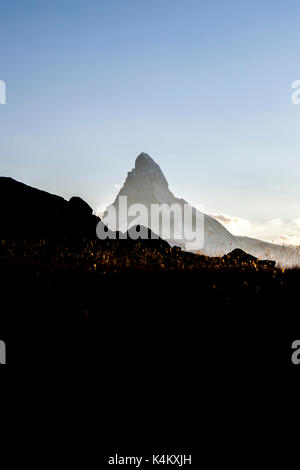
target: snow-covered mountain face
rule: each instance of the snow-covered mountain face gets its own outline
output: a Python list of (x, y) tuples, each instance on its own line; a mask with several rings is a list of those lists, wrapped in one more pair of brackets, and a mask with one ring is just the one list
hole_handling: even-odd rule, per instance
[[(199, 251), (203, 254), (210, 256), (221, 256), (237, 248), (241, 249), (248, 253), (261, 259), (271, 259), (284, 266), (300, 265), (300, 259), (297, 251), (291, 248), (283, 247), (247, 237), (233, 236), (223, 225), (213, 218), (190, 206), (185, 200), (176, 198), (169, 188), (168, 183), (158, 164), (147, 153), (140, 153), (135, 162), (135, 168), (130, 171), (124, 184), (112, 205), (119, 215), (122, 196), (126, 196), (128, 208), (134, 204), (143, 204), (151, 214), (151, 206), (164, 204), (169, 207), (175, 204), (181, 207), (188, 206), (194, 216), (189, 229), (202, 228), (203, 242), (201, 237), (191, 243), (190, 239), (185, 239), (185, 232), (182, 228), (182, 219), (177, 217), (175, 212), (172, 221), (172, 225), (169, 236), (165, 236), (163, 222), (160, 218), (159, 224), (149, 217), (147, 221), (143, 220), (141, 225), (145, 225), (165, 239), (172, 245), (178, 245), (190, 251)], [(123, 231), (122, 223), (115, 228)], [(136, 218), (132, 217), (133, 225)]]

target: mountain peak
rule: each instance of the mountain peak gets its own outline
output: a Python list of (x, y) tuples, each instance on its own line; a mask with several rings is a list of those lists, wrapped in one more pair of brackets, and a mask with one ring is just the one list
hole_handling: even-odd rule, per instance
[(168, 184), (159, 165), (157, 164), (151, 156), (144, 152), (140, 153), (135, 161), (135, 167), (132, 171), (130, 175), (138, 177), (145, 177), (153, 179), (157, 181), (163, 182), (163, 184), (168, 186)]
[(150, 155), (145, 152), (141, 152), (138, 156), (136, 160), (139, 159), (144, 159), (142, 158), (147, 159), (153, 160), (150, 156)]
[(150, 170), (153, 169), (157, 170), (158, 169), (161, 171), (159, 167), (153, 159), (146, 153), (143, 152), (137, 156), (135, 163), (135, 169), (146, 169)]

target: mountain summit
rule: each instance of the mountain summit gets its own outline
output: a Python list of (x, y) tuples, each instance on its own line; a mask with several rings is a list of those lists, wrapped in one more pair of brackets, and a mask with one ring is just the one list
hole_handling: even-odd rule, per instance
[(151, 204), (158, 203), (166, 203), (171, 204), (174, 199), (174, 195), (168, 190), (168, 183), (162, 171), (157, 163), (146, 153), (141, 153), (136, 159), (134, 168), (129, 172), (128, 172), (126, 180), (117, 197), (114, 204), (118, 205), (119, 196), (127, 196), (128, 200), (128, 204), (141, 203), (145, 204), (147, 207)]
[[(299, 260), (294, 249), (281, 246), (246, 237), (233, 236), (222, 224), (215, 219), (190, 206), (194, 216), (203, 225), (204, 241), (204, 246), (193, 246), (183, 240), (179, 242), (172, 237), (172, 233), (176, 232), (176, 219), (174, 229), (167, 241), (172, 245), (178, 245), (190, 251), (196, 251), (200, 249), (201, 253), (210, 256), (221, 256), (235, 249), (240, 249), (260, 259), (269, 259), (274, 260), (283, 265), (293, 265), (300, 264)], [(168, 183), (159, 165), (148, 154), (143, 152), (136, 159), (134, 168), (128, 173), (124, 184), (112, 205), (118, 214), (120, 200), (120, 196), (127, 196), (127, 206), (139, 203), (145, 205), (150, 213), (152, 204), (165, 204), (169, 206), (176, 204), (182, 205), (188, 204), (184, 199), (178, 198), (170, 191)], [(162, 237), (161, 228), (151, 226), (151, 220), (150, 219), (148, 226)]]
[(141, 175), (146, 174), (147, 174), (148, 179), (151, 174), (153, 178), (159, 180), (163, 182), (168, 186), (167, 180), (165, 178), (158, 164), (146, 153), (141, 153), (136, 159), (135, 163), (135, 167), (132, 171), (133, 174), (141, 176)]

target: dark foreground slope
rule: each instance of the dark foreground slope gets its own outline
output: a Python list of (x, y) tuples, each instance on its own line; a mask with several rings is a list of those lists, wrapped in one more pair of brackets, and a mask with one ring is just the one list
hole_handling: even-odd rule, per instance
[[(272, 262), (260, 262), (238, 250), (221, 258), (211, 258), (185, 253), (161, 240), (142, 241), (122, 240), (100, 241), (95, 238), (95, 229), (99, 219), (93, 215), (90, 207), (79, 198), (72, 198), (69, 202), (59, 197), (29, 187), (8, 178), (0, 178), (1, 207), (0, 248), (0, 271), (2, 291), (1, 324), (9, 339), (28, 343), (24, 348), (30, 364), (46, 360), (64, 362), (66, 352), (68, 361), (90, 363), (99, 360), (97, 353), (109, 338), (109, 351), (116, 353), (118, 343), (123, 353), (133, 349), (140, 358), (140, 348), (149, 340), (149, 347), (144, 349), (145, 354), (163, 361), (163, 351), (170, 342), (173, 346), (167, 357), (174, 357), (168, 367), (179, 365), (175, 359), (179, 354), (187, 367), (197, 364), (197, 349), (202, 343), (201, 337), (211, 338), (210, 354), (216, 350), (213, 337), (220, 333), (227, 346), (225, 356), (239, 348), (255, 357), (257, 344), (260, 337), (268, 352), (273, 344), (278, 345), (276, 333), (284, 334), (286, 339), (280, 343), (283, 349), (280, 357), (273, 361), (257, 354), (258, 367), (277, 365), (278, 360), (290, 368), (290, 349), (288, 343), (297, 332), (298, 314), (296, 308), (300, 271), (283, 271), (275, 268)], [(19, 349), (16, 344), (7, 350), (12, 362), (20, 363)], [(183, 344), (196, 350), (188, 357), (178, 352)], [(243, 348), (243, 335), (249, 339)], [(172, 334), (174, 328), (180, 336)], [(95, 341), (88, 340), (95, 334)], [(96, 350), (90, 354), (90, 346)], [(188, 337), (196, 335), (191, 342)], [(78, 325), (80, 338), (76, 332)], [(85, 348), (85, 337), (88, 343)]]
[[(57, 210), (53, 210), (55, 236), (38, 230), (30, 236), (15, 236), (10, 228), (0, 243), (1, 337), (7, 341), (7, 366), (19, 370), (33, 370), (37, 376), (50, 371), (88, 370), (89, 379), (85, 384), (98, 405), (89, 411), (105, 428), (107, 440), (112, 434), (114, 446), (132, 436), (134, 444), (139, 438), (149, 442), (183, 442), (197, 431), (205, 433), (204, 442), (215, 442), (217, 434), (220, 438), (219, 449), (226, 455), (235, 452), (228, 444), (222, 450), (222, 442), (234, 442), (250, 451), (263, 449), (267, 458), (269, 450), (265, 441), (265, 430), (274, 429), (273, 448), (276, 444), (278, 419), (288, 416), (287, 400), (293, 389), (298, 371), (291, 363), (291, 342), (299, 336), (298, 299), (299, 271), (283, 271), (266, 262), (261, 263), (239, 251), (223, 258), (206, 258), (172, 249), (162, 240), (140, 241), (120, 240), (105, 242), (93, 239), (92, 233), (79, 236), (68, 228), (62, 235), (59, 213), (68, 211), (68, 202), (59, 199)], [(240, 431), (244, 426), (256, 425), (255, 443), (243, 440)], [(76, 226), (77, 215), (76, 211), (69, 220)], [(97, 222), (90, 213), (87, 220)], [(284, 410), (280, 405), (283, 396), (285, 404)]]
[[(294, 307), (298, 299), (299, 271), (284, 272), (245, 264), (240, 268), (234, 263), (227, 266), (221, 261), (214, 266), (202, 260), (192, 269), (180, 257), (180, 253), (120, 246), (104, 250), (90, 243), (67, 247), (42, 244), (40, 248), (30, 244), (29, 254), (22, 259), (10, 254), (4, 257), (2, 247), (0, 278), (2, 288), (1, 303), (1, 333), (7, 341), (8, 367), (24, 372), (33, 371), (37, 381), (43, 375), (67, 376), (74, 370), (90, 400), (84, 404), (86, 411), (97, 423), (97, 428), (105, 431), (106, 445), (117, 450), (156, 446), (163, 448), (170, 445), (180, 448), (196, 443), (196, 450), (212, 446), (211, 460), (217, 455), (213, 451), (217, 438), (225, 461), (232, 461), (236, 451), (227, 445), (233, 440), (240, 450), (251, 453), (267, 463), (270, 451), (265, 440), (266, 431), (279, 446), (283, 432), (293, 411), (293, 397), (297, 390), (297, 367), (291, 364), (291, 343), (299, 334), (298, 312)], [(255, 425), (255, 443), (244, 439), (243, 428)], [(199, 446), (199, 432), (205, 433)]]
[(58, 196), (31, 187), (10, 178), (0, 177), (0, 199), (1, 203), (0, 214), (1, 218), (0, 233), (0, 239), (27, 239), (38, 238), (57, 239), (72, 238), (81, 239), (85, 237), (91, 238), (95, 238), (95, 227), (99, 220), (93, 213), (88, 204), (78, 197), (72, 197), (69, 202)]

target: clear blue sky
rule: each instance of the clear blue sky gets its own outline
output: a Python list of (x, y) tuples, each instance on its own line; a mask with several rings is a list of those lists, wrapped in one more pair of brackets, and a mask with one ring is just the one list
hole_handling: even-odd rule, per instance
[(7, 84), (7, 105), (0, 105), (0, 173), (66, 197), (76, 194), (86, 199), (94, 208), (110, 202), (116, 193), (115, 184), (122, 184), (136, 157), (142, 151), (149, 153), (159, 163), (176, 195), (194, 203), (203, 203), (208, 213), (223, 213), (256, 220), (277, 218), (286, 219), (300, 217), (300, 106), (291, 105), (291, 82), (300, 78), (299, 46), (300, 42), (300, 1), (182, 0), (2, 0), (0, 6), (0, 78)]

